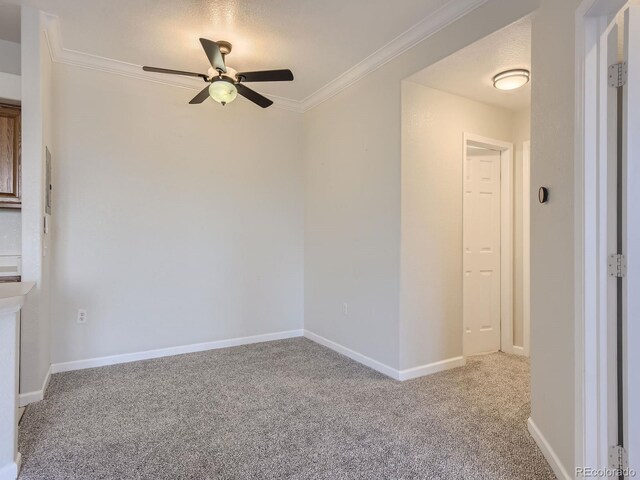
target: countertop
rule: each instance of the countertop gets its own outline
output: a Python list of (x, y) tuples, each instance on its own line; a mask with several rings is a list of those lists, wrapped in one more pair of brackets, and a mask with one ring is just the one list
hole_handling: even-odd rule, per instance
[(24, 303), (25, 297), (33, 287), (36, 282), (11, 282), (7, 283), (0, 283), (0, 314), (5, 310), (9, 310), (21, 307)]

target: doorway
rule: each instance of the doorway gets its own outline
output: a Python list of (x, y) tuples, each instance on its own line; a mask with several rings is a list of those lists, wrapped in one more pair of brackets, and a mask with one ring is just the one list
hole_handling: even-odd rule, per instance
[(505, 141), (492, 139), (469, 133), (463, 135), (463, 331), (463, 352), (465, 356), (508, 350), (513, 344), (513, 169), (513, 145)]
[[(465, 347), (464, 312), (463, 222), (464, 212), (464, 161), (468, 140), (475, 146), (500, 152), (500, 184), (499, 212), (495, 215), (500, 223), (499, 239), (493, 244), (508, 258), (494, 266), (496, 286), (493, 290), (494, 317), (499, 325), (485, 329), (488, 325), (477, 325), (486, 338), (493, 335), (492, 344), (476, 349), (485, 352), (501, 350), (508, 353), (525, 354), (523, 338), (529, 336), (524, 327), (522, 240), (523, 144), (530, 139), (530, 82), (510, 90), (501, 90), (492, 83), (501, 71), (530, 71), (531, 17), (526, 17), (407, 77), (402, 83), (401, 248), (401, 288), (400, 313), (402, 320), (402, 347), (401, 369), (420, 365), (459, 365), (469, 353)], [(503, 45), (517, 45), (508, 57), (504, 55)], [(502, 218), (503, 205), (511, 212)], [(505, 228), (503, 237), (502, 223), (511, 225)], [(479, 294), (477, 300), (485, 299), (485, 295)], [(503, 187), (507, 178), (513, 179)]]
[(639, 243), (640, 233), (640, 214), (637, 208), (626, 208), (640, 203), (640, 195), (633, 181), (640, 177), (640, 143), (635, 133), (640, 125), (640, 116), (636, 107), (640, 98), (640, 5), (634, 2), (599, 0), (583, 0), (577, 14), (576, 72), (579, 72), (576, 173), (577, 184), (576, 203), (579, 207), (576, 226), (579, 251), (576, 264), (576, 396), (576, 466), (612, 470), (617, 478), (626, 478), (640, 468), (640, 415), (634, 406), (640, 403), (640, 356), (636, 347), (640, 334), (637, 318), (640, 313), (640, 299), (636, 294), (640, 281)]

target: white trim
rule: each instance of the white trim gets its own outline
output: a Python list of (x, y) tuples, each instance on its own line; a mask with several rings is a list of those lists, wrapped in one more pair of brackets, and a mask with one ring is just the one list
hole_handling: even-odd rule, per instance
[(399, 371), (399, 380), (402, 381), (408, 380), (436, 373), (466, 365), (466, 359), (462, 356), (458, 356), (424, 365)]
[(304, 337), (330, 349), (362, 364), (394, 379), (399, 380), (399, 371), (396, 369), (371, 358), (342, 345), (325, 338), (306, 329), (304, 331)]
[[(513, 353), (513, 245), (514, 241), (513, 230), (513, 192), (514, 188), (513, 175), (513, 143), (489, 138), (471, 133), (463, 132), (463, 166), (466, 159), (466, 149), (469, 142), (482, 147), (501, 151), (501, 213), (500, 224), (501, 250), (500, 254), (501, 266), (501, 277), (500, 281), (501, 299), (500, 315), (501, 319), (501, 334), (500, 349), (507, 353)], [(463, 325), (463, 354), (468, 355), (464, 348), (466, 343), (465, 330)]]
[(623, 113), (624, 117), (623, 146), (624, 163), (623, 172), (623, 253), (627, 260), (627, 273), (623, 281), (623, 353), (624, 446), (627, 450), (629, 467), (636, 471), (640, 470), (640, 413), (637, 408), (640, 403), (640, 353), (637, 346), (640, 341), (640, 298), (638, 294), (640, 288), (640, 212), (637, 207), (640, 203), (640, 193), (636, 183), (640, 175), (640, 140), (636, 134), (640, 123), (640, 113), (637, 108), (640, 102), (640, 0), (633, 0), (629, 5), (625, 15), (625, 58), (628, 68), (628, 77), (627, 84), (623, 91)]
[[(59, 18), (54, 15), (44, 13), (45, 34), (51, 58), (53, 62), (99, 71), (152, 82), (195, 91), (201, 90), (204, 82), (190, 77), (170, 76), (143, 71), (142, 66), (122, 61), (65, 48), (63, 44)], [(300, 102), (286, 98), (273, 95), (268, 95), (274, 102), (274, 106), (287, 110), (301, 113)]]
[(569, 475), (566, 469), (553, 449), (537, 426), (532, 419), (529, 417), (527, 422), (528, 430), (558, 479), (563, 480), (569, 480), (573, 478), (573, 476)]
[(575, 362), (575, 433), (575, 466), (603, 468), (608, 466), (608, 432), (610, 423), (608, 405), (608, 321), (607, 314), (608, 296), (606, 264), (607, 246), (607, 160), (606, 156), (607, 112), (603, 97), (606, 93), (606, 60), (606, 43), (603, 39), (610, 20), (626, 4), (625, 0), (583, 0), (576, 12), (575, 51), (575, 148), (574, 171), (575, 298)]
[(496, 145), (502, 147), (501, 156), (501, 252), (500, 256), (501, 264), (501, 350), (508, 353), (513, 353), (513, 324), (514, 320), (513, 311), (513, 279), (514, 223), (513, 219), (514, 215), (513, 195), (514, 185), (513, 144), (505, 142), (501, 145)]
[(52, 366), (50, 365), (45, 377), (42, 388), (41, 390), (23, 393), (19, 393), (19, 407), (23, 407), (29, 404), (39, 401), (43, 400), (49, 383), (52, 372)]
[(43, 389), (36, 392), (31, 392), (20, 395), (20, 407), (44, 398), (51, 374), (98, 367), (197, 352), (284, 339), (303, 336), (321, 345), (333, 350), (394, 379), (403, 381), (466, 365), (465, 357), (459, 356), (399, 371), (396, 369), (325, 338), (310, 331), (300, 329), (287, 331), (201, 343), (182, 346), (94, 358), (69, 362), (57, 363), (51, 365), (44, 382)]
[(454, 0), (448, 2), (433, 13), (391, 41), (345, 72), (304, 99), (301, 103), (301, 110), (305, 112), (324, 102), (379, 68), (427, 38), (484, 4), (488, 0)]
[(515, 345), (513, 345), (512, 349), (512, 353), (516, 355), (524, 356), (528, 356), (525, 352), (525, 351), (524, 347)]
[(465, 357), (459, 356), (403, 370), (396, 369), (326, 338), (305, 329), (304, 332), (304, 337), (345, 356), (353, 360), (396, 380), (403, 381), (420, 377), (466, 365)]
[[(526, 356), (530, 356), (530, 310), (531, 306), (530, 293), (530, 219), (531, 197), (530, 184), (531, 180), (530, 171), (530, 141), (528, 140), (523, 142), (522, 173), (522, 236), (523, 241), (522, 250), (522, 280), (523, 328), (523, 347), (518, 347), (514, 346), (514, 353), (521, 354)], [(515, 351), (517, 348), (522, 348), (522, 353)]]
[[(301, 101), (272, 95), (268, 95), (274, 102), (274, 106), (287, 110), (302, 113), (320, 104), (374, 71), (414, 46), (485, 3), (488, 0), (451, 0), (434, 12), (348, 70)], [(143, 71), (141, 66), (65, 48), (63, 44), (59, 20), (56, 15), (44, 14), (45, 32), (52, 61), (124, 76), (192, 90), (200, 90), (203, 82), (187, 77), (170, 77)]]
[(18, 451), (16, 457), (14, 461), (1, 467), (0, 468), (0, 480), (16, 480), (21, 466), (21, 455)]
[(166, 348), (108, 356), (52, 364), (51, 369), (51, 373), (57, 373), (132, 362), (163, 357), (218, 349), (284, 339), (303, 336), (303, 329), (293, 330), (243, 337)]
[(3, 72), (0, 72), (0, 99), (14, 101), (21, 101), (21, 76), (19, 75), (11, 74)]

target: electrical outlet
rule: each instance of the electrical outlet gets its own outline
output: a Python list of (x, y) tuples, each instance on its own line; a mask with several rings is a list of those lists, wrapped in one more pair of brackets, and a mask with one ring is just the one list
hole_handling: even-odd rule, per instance
[(80, 324), (85, 324), (87, 321), (87, 311), (84, 309), (79, 309), (77, 313), (77, 323)]
[(344, 302), (343, 305), (343, 315), (347, 316), (349, 313), (349, 307), (347, 302)]

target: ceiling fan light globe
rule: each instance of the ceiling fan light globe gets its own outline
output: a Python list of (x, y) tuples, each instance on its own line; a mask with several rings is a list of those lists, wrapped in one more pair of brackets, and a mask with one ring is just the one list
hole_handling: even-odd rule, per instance
[(213, 82), (209, 87), (209, 94), (215, 101), (224, 105), (233, 101), (234, 101), (237, 96), (237, 88), (232, 82), (221, 79)]

